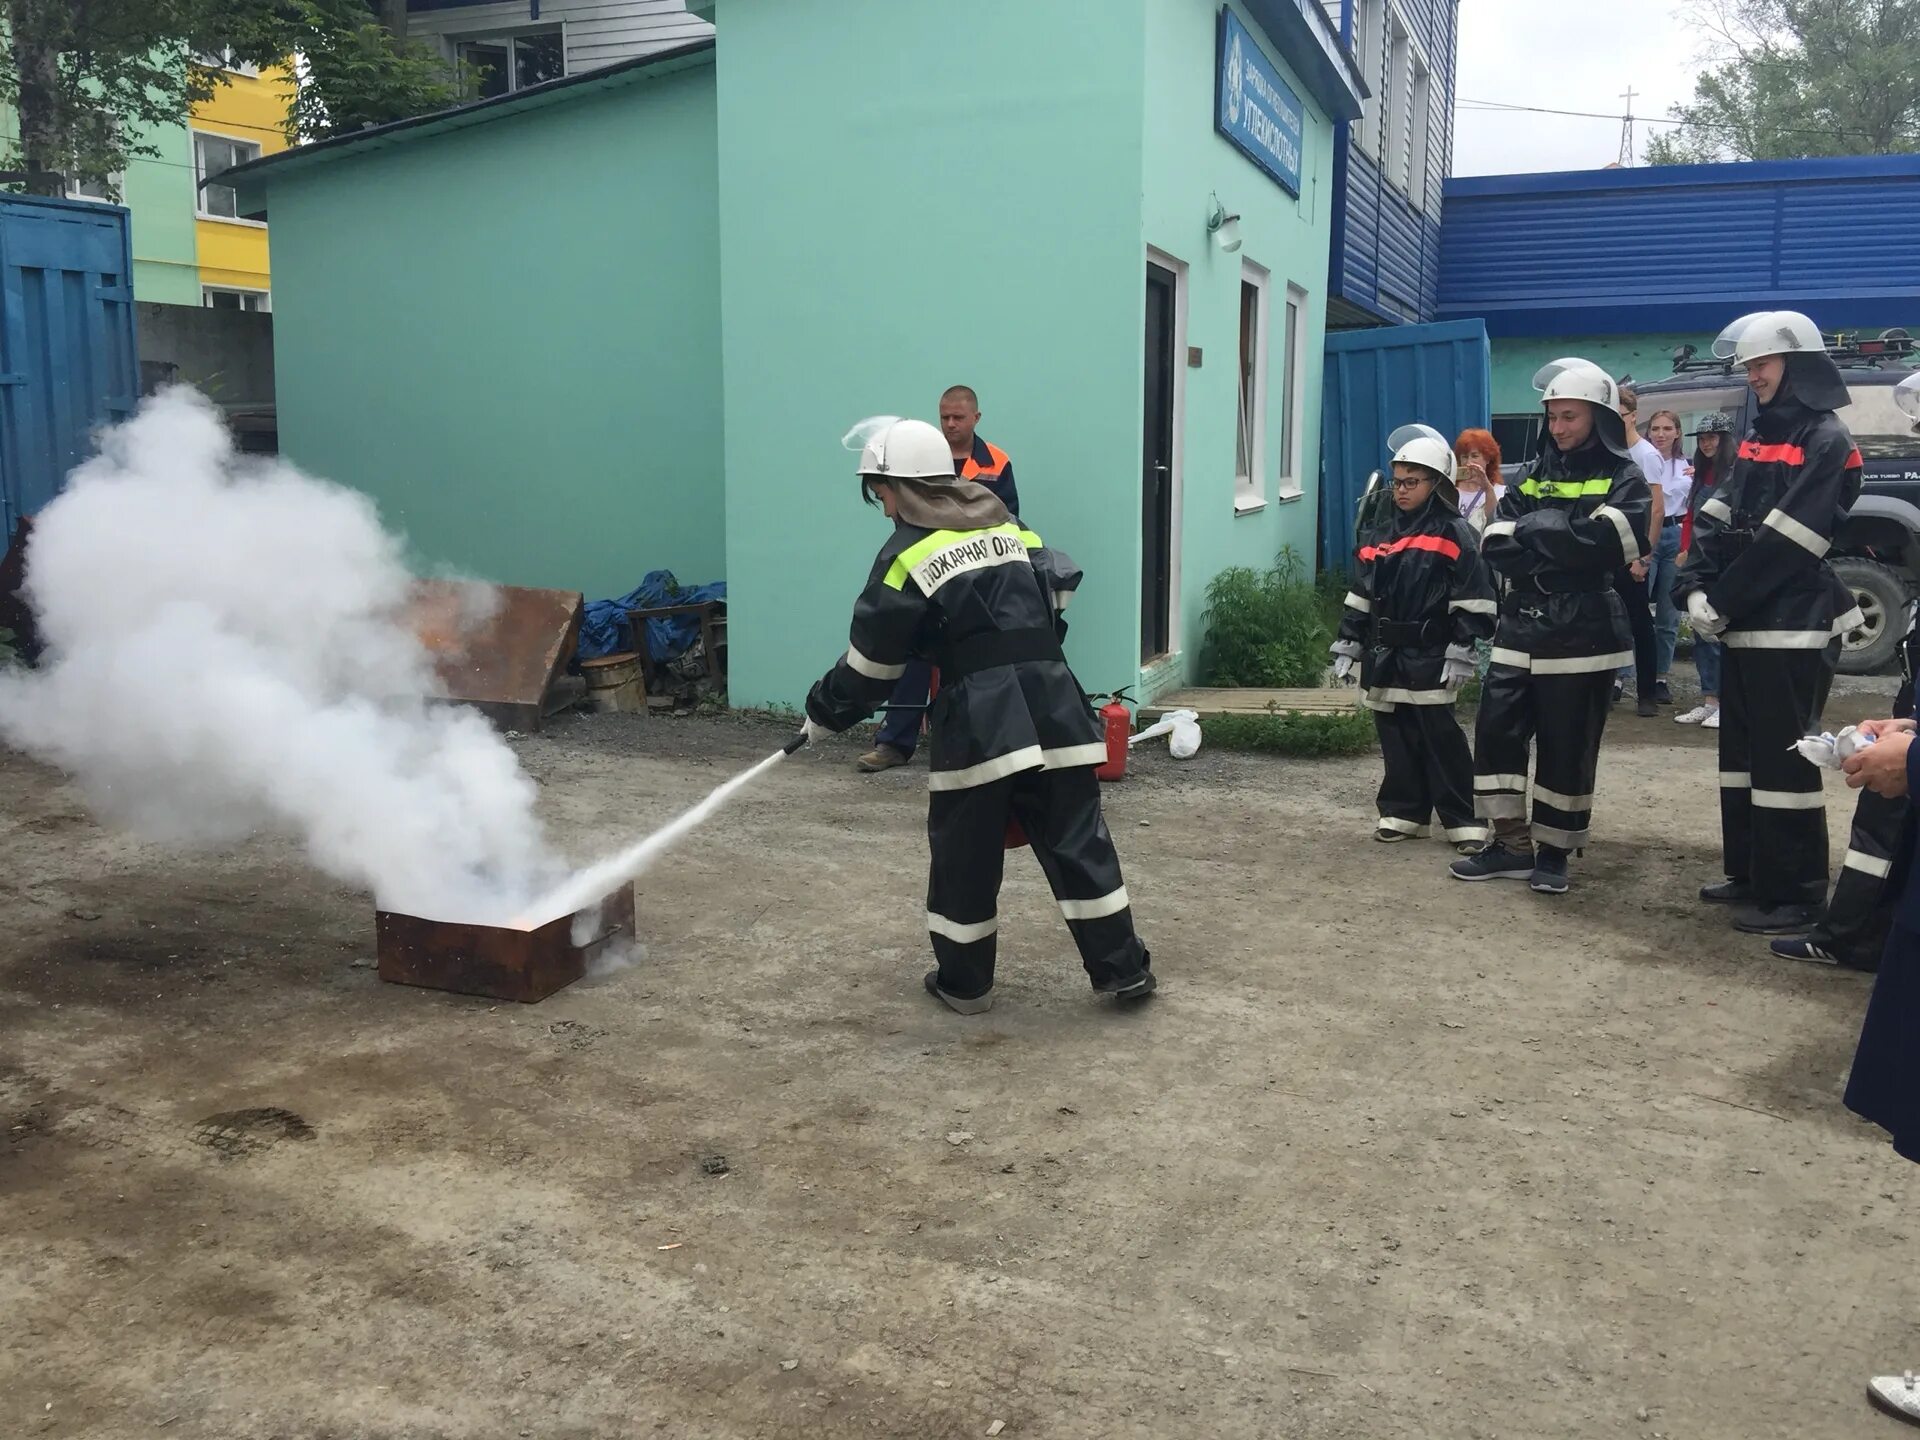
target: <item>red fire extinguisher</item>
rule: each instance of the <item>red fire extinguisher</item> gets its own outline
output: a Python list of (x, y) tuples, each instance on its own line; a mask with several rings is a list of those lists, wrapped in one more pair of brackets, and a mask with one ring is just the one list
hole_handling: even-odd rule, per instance
[(1103, 782), (1123, 780), (1126, 776), (1129, 741), (1133, 728), (1133, 717), (1126, 704), (1127, 690), (1123, 688), (1114, 692), (1098, 710), (1107, 752), (1107, 761), (1096, 769), (1096, 778)]

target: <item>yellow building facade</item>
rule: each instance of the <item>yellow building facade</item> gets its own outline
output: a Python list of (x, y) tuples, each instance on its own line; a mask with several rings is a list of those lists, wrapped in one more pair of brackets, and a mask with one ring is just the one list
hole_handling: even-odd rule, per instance
[[(197, 181), (203, 182), (230, 167), (287, 149), (285, 121), (294, 96), (295, 79), (286, 67), (226, 67), (226, 83), (193, 108), (188, 122)], [(264, 311), (271, 309), (269, 237), (266, 224), (239, 217), (235, 193), (225, 185), (200, 183), (197, 190), (195, 236), (202, 303), (211, 307)]]

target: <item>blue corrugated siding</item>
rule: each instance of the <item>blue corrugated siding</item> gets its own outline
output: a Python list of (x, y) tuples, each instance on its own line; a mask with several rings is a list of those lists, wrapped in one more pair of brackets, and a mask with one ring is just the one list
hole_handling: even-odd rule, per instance
[(1451, 436), (1466, 428), (1488, 424), (1491, 385), (1489, 348), (1484, 327), (1477, 320), (1344, 331), (1327, 336), (1322, 418), (1322, 564), (1329, 568), (1346, 570), (1351, 560), (1353, 515), (1369, 474), (1385, 463), (1385, 438), (1397, 426), (1417, 420)]
[(1712, 329), (1741, 311), (1770, 307), (1803, 309), (1829, 328), (1920, 318), (1920, 155), (1758, 164), (1651, 168), (1537, 176), (1483, 177), (1449, 182), (1441, 237), (1439, 314), (1484, 317), (1492, 335), (1598, 335)]
[(134, 337), (128, 212), (122, 207), (0, 194), (0, 547), (23, 515), (30, 516), (56, 494), (69, 471), (91, 453), (94, 428), (130, 414), (138, 399), (138, 368)]
[[(1379, 163), (1352, 143), (1352, 125), (1342, 124), (1337, 137), (1336, 174), (1341, 184), (1342, 204), (1334, 238), (1333, 294), (1385, 321), (1416, 322), (1433, 318), (1439, 291), (1440, 220), (1414, 210), (1403, 192), (1384, 178)], [(1450, 170), (1457, 44), (1454, 0), (1411, 0), (1402, 7), (1432, 66), (1433, 101), (1430, 182), (1436, 189)]]

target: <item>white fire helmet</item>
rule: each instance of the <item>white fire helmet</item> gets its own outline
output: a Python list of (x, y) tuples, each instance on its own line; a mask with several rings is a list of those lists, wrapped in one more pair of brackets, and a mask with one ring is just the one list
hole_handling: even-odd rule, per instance
[(1559, 400), (1583, 400), (1619, 415), (1620, 411), (1619, 388), (1613, 377), (1592, 362), (1578, 357), (1566, 357), (1549, 362), (1537, 372), (1532, 381), (1534, 388), (1543, 394), (1543, 403)]
[(1423, 424), (1408, 424), (1398, 428), (1389, 435), (1387, 443), (1391, 450), (1393, 463), (1404, 463), (1422, 466), (1437, 473), (1444, 482), (1452, 483), (1455, 478), (1456, 462), (1453, 448), (1439, 432)]
[(1895, 403), (1901, 411), (1920, 426), (1920, 371), (1908, 376), (1895, 387), (1894, 394)]
[(1781, 356), (1803, 352), (1825, 355), (1825, 341), (1818, 326), (1806, 315), (1791, 311), (1768, 311), (1748, 314), (1731, 323), (1714, 342), (1712, 352), (1715, 358), (1739, 364), (1771, 356)]
[(954, 481), (955, 471), (950, 445), (938, 427), (924, 421), (887, 416), (875, 416), (857, 423), (843, 439), (844, 448), (860, 450), (857, 475), (878, 479), (893, 478)]

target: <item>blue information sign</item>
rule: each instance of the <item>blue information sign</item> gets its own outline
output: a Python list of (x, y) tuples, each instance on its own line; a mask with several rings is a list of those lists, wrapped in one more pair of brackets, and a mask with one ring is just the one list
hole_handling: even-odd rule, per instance
[(1250, 33), (1230, 8), (1223, 7), (1219, 14), (1215, 129), (1292, 195), (1299, 195), (1304, 116), (1301, 102), (1267, 58)]

